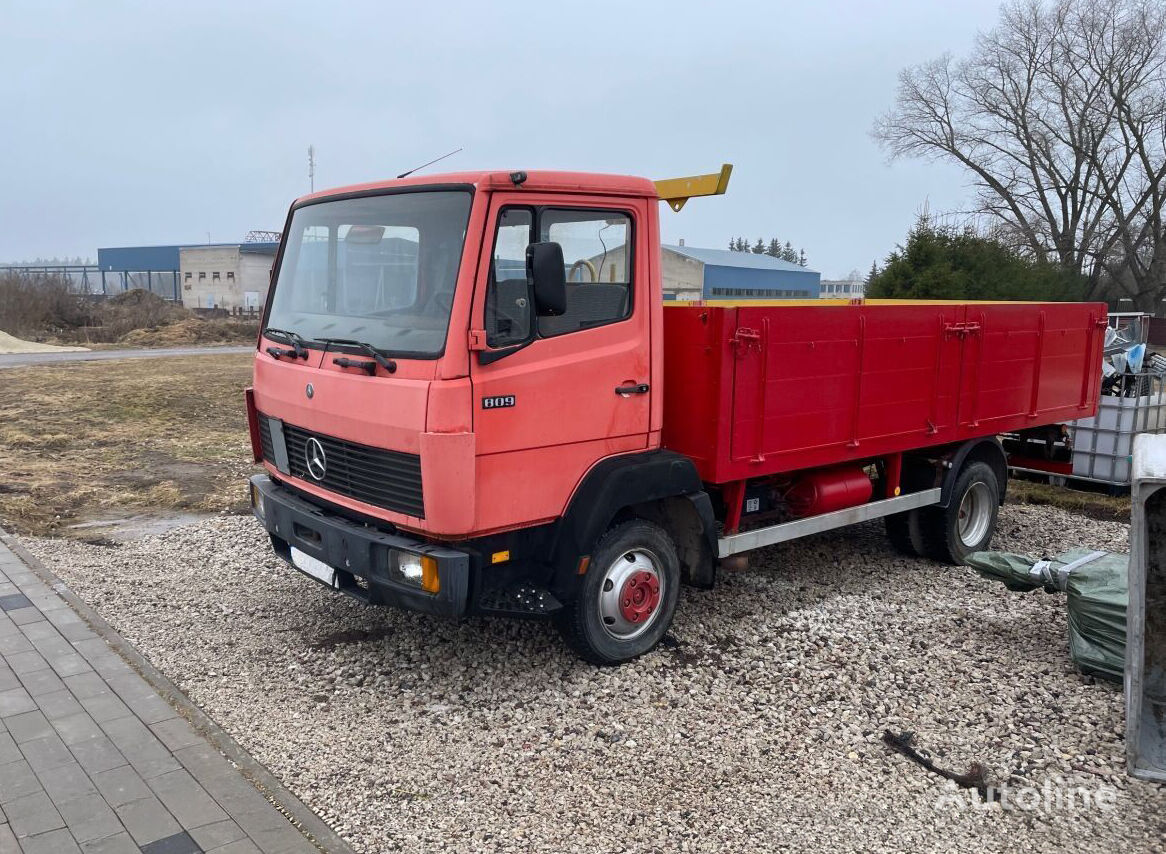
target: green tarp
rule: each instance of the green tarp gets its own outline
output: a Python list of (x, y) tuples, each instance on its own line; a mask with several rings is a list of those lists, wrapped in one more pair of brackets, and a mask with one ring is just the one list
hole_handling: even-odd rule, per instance
[(1064, 591), (1067, 595), (1070, 656), (1082, 672), (1122, 682), (1125, 663), (1126, 614), (1128, 602), (1128, 555), (1080, 549), (1076, 549), (1052, 558), (1037, 560), (1023, 555), (1001, 552), (977, 552), (968, 556), (967, 563), (983, 576), (1000, 581), (1011, 590), (1028, 591), (1041, 588), (1051, 593)]

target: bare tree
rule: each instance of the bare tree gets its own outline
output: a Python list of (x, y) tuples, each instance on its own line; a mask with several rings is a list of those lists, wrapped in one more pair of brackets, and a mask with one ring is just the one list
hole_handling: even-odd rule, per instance
[(1090, 278), (1093, 293), (1109, 287), (1150, 311), (1166, 293), (1166, 6), (1161, 0), (1060, 0), (1052, 5), (1036, 0), (1021, 0), (1005, 6), (997, 27), (979, 35), (971, 55), (959, 61), (948, 55), (901, 72), (895, 107), (877, 121), (872, 133), (894, 157), (915, 156), (953, 160), (971, 172), (978, 190), (979, 210), (1001, 224), (999, 231), (1019, 248)]

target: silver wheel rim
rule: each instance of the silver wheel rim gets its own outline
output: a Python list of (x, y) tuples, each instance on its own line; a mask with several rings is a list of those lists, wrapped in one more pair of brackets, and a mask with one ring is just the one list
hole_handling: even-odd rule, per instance
[(968, 547), (978, 545), (988, 533), (992, 515), (992, 497), (990, 488), (986, 483), (979, 481), (972, 484), (962, 498), (958, 511), (958, 534), (962, 543)]
[[(650, 629), (659, 618), (666, 593), (665, 581), (660, 568), (660, 562), (654, 553), (646, 549), (637, 548), (625, 551), (605, 569), (598, 596), (598, 606), (601, 624), (608, 635), (617, 640), (626, 641), (638, 637)], [(655, 606), (638, 619), (631, 619), (629, 612), (642, 613), (651, 597), (651, 592), (644, 601), (638, 610), (633, 599), (637, 587), (643, 590), (643, 582), (650, 578), (655, 587)]]

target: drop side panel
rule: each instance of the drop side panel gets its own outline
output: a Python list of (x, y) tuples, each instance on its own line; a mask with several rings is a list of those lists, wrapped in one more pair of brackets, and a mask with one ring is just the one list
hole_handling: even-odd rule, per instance
[(971, 328), (965, 340), (965, 378), (960, 387), (960, 439), (1087, 417), (1096, 411), (1101, 375), (1100, 369), (1104, 339), (1105, 307), (1092, 304), (1066, 303), (996, 303), (968, 305), (967, 319)]
[(864, 459), (1090, 415), (1096, 410), (1105, 306), (1096, 304), (874, 302), (858, 305), (681, 306), (665, 308), (665, 446), (694, 458), (705, 481), (716, 483)]

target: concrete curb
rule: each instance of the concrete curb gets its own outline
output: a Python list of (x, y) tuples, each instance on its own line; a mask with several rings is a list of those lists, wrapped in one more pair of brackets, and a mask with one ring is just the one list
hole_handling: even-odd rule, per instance
[(281, 814), (324, 854), (356, 854), (353, 850), (335, 831), (285, 787), (269, 770), (253, 757), (195, 704), (167, 677), (158, 670), (98, 614), (4, 529), (0, 527), (0, 541), (46, 584), (62, 597), (83, 620), (164, 699), (225, 757), (237, 767), (241, 773)]

